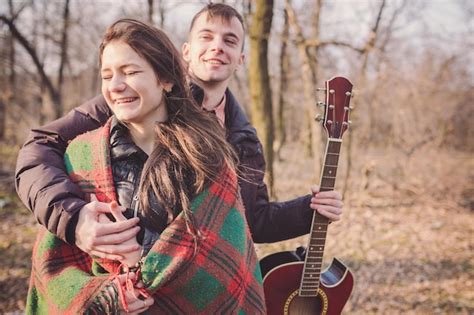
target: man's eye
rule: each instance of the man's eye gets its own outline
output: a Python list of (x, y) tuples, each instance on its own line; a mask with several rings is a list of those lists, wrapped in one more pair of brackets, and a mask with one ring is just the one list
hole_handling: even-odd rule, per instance
[(124, 73), (129, 76), (134, 75), (139, 73), (139, 71), (131, 71)]
[(226, 40), (226, 43), (230, 45), (235, 45), (238, 43), (234, 40)]
[(103, 80), (107, 81), (111, 79), (111, 76), (102, 76), (102, 80)]

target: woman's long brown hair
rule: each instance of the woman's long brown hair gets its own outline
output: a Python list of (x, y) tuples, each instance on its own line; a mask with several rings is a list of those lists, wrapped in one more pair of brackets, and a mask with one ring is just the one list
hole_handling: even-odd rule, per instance
[(164, 94), (166, 104), (168, 112), (168, 121), (155, 125), (156, 145), (143, 168), (140, 185), (139, 198), (140, 205), (144, 215), (153, 224), (154, 217), (149, 200), (149, 192), (152, 191), (168, 213), (169, 221), (183, 210), (189, 232), (195, 236), (200, 233), (196, 228), (190, 208), (190, 199), (202, 191), (211, 182), (215, 181), (225, 166), (235, 169), (236, 157), (232, 148), (225, 138), (225, 130), (218, 124), (217, 119), (202, 110), (192, 97), (186, 79), (186, 75), (180, 54), (164, 32), (154, 27), (133, 19), (121, 19), (113, 24), (107, 29), (100, 46), (100, 58), (106, 45), (114, 41), (120, 41), (126, 43), (151, 65), (159, 81), (173, 84), (172, 90)]

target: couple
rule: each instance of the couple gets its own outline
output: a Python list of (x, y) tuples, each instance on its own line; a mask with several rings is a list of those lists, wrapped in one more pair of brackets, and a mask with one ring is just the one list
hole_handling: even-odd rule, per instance
[(120, 20), (107, 29), (100, 48), (102, 94), (64, 117), (33, 132), (31, 137), (19, 154), (16, 178), (19, 195), (46, 228), (40, 231), (35, 246), (27, 312), (66, 313), (174, 313), (246, 313), (257, 314), (265, 312), (260, 272), (252, 242), (272, 242), (303, 235), (309, 231), (313, 209), (333, 220), (338, 220), (342, 211), (341, 196), (336, 192), (315, 193), (282, 203), (269, 202), (266, 187), (263, 182), (264, 162), (260, 143), (255, 132), (227, 87), (233, 73), (243, 62), (244, 28), (240, 14), (228, 5), (210, 3), (193, 18), (188, 41), (183, 46), (183, 57), (189, 68), (187, 72), (191, 80), (189, 89), (178, 53), (164, 33), (135, 20)]

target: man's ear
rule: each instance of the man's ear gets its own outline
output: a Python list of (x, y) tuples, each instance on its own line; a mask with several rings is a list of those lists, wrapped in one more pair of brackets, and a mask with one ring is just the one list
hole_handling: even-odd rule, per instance
[(244, 63), (245, 61), (245, 54), (243, 53), (242, 52), (238, 60), (238, 65), (237, 70), (241, 68), (241, 67)]
[(184, 61), (188, 62), (190, 61), (189, 50), (189, 44), (188, 42), (184, 42), (182, 46), (182, 56), (184, 60)]

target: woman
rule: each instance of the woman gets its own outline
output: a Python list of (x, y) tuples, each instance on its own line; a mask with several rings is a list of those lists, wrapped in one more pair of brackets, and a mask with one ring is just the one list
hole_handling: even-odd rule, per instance
[[(265, 313), (260, 272), (238, 192), (233, 153), (217, 120), (200, 109), (190, 96), (179, 54), (165, 34), (159, 30), (134, 20), (122, 19), (110, 26), (104, 35), (100, 48), (100, 60), (103, 94), (114, 115), (103, 127), (80, 136), (71, 142), (66, 152), (65, 160), (69, 174), (84, 190), (103, 202), (112, 202), (116, 210), (116, 202), (131, 209), (125, 213), (125, 217), (140, 216), (143, 233), (131, 241), (140, 243), (140, 249), (127, 255), (122, 262), (94, 259), (75, 247), (64, 243), (41, 227), (33, 253), (33, 267), (27, 305), (27, 313), (112, 313), (149, 311), (154, 314)], [(119, 211), (114, 212), (115, 220), (126, 220)], [(100, 220), (110, 220), (104, 216)]]

